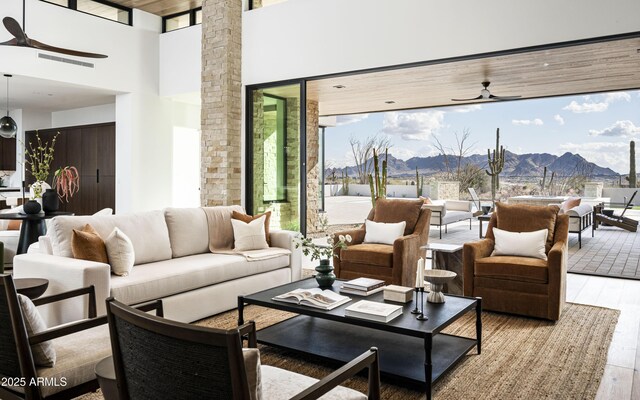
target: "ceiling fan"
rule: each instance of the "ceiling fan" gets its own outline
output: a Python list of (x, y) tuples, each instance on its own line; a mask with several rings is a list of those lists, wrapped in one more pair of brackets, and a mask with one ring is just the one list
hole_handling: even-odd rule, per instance
[(462, 101), (483, 100), (511, 100), (520, 98), (523, 96), (496, 96), (491, 94), (488, 88), (490, 84), (489, 80), (482, 82), (483, 88), (480, 93), (480, 95), (474, 98), (462, 99), (450, 99), (453, 101)]
[[(3, 23), (8, 32), (15, 37), (7, 42), (0, 43), (0, 45), (26, 47), (55, 52), (74, 56), (92, 58), (107, 58), (107, 55), (79, 51), (52, 46), (38, 41), (27, 36), (25, 31), (16, 20), (10, 17), (3, 17)], [(23, 0), (23, 27), (25, 27), (25, 21), (24, 17), (25, 9), (25, 0)]]

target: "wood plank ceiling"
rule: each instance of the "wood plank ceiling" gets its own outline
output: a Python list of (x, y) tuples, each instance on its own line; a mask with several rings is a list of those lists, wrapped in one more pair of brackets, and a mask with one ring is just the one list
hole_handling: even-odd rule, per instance
[[(336, 115), (480, 103), (487, 101), (452, 102), (451, 98), (473, 98), (480, 94), (482, 80), (491, 81), (490, 92), (498, 96), (521, 95), (523, 99), (621, 90), (640, 89), (640, 37), (619, 40), (588, 44), (448, 63), (328, 78), (308, 82), (307, 94), (310, 99), (319, 100), (320, 115)], [(345, 87), (340, 89), (334, 87), (340, 85)]]
[(197, 8), (202, 6), (202, 0), (108, 0), (114, 3), (131, 8), (136, 8), (156, 15), (163, 16), (171, 15)]

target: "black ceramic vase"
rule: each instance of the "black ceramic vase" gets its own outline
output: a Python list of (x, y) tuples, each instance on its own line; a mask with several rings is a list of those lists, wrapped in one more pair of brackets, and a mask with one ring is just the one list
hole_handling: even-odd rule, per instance
[(333, 272), (334, 268), (330, 263), (330, 259), (321, 259), (319, 264), (315, 269), (317, 272), (315, 278), (320, 288), (326, 289), (331, 287), (337, 278)]
[(46, 212), (53, 212), (58, 211), (60, 205), (58, 196), (54, 189), (47, 189), (42, 196), (42, 209)]
[(41, 208), (40, 204), (35, 200), (29, 200), (24, 204), (23, 209), (24, 213), (27, 214), (37, 214), (40, 212)]

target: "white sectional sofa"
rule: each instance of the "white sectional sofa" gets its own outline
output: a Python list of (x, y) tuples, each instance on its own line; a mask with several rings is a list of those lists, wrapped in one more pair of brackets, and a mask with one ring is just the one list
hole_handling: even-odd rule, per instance
[(442, 237), (442, 226), (445, 226), (445, 233), (447, 233), (447, 225), (450, 224), (468, 219), (470, 228), (473, 216), (474, 206), (472, 202), (459, 200), (433, 200), (431, 204), (425, 204), (426, 207), (432, 210), (430, 225), (439, 227), (440, 240)]
[[(110, 296), (131, 305), (157, 299), (163, 299), (164, 314), (167, 318), (184, 322), (190, 322), (237, 307), (237, 297), (300, 279), (301, 273), (301, 251), (295, 248), (294, 239), (299, 233), (284, 231), (270, 232), (271, 248), (265, 252), (274, 254), (269, 258), (249, 261), (244, 255), (211, 253), (209, 249), (209, 228), (203, 208), (170, 208), (163, 211), (143, 212), (125, 215), (57, 217), (52, 220), (47, 235), (41, 238), (37, 252), (30, 250), (28, 254), (16, 256), (14, 260), (14, 278), (39, 277), (50, 280), (46, 294), (53, 294), (90, 285), (95, 285), (99, 315), (105, 313), (105, 299)], [(109, 264), (73, 259), (71, 251), (72, 230), (81, 228), (89, 223), (105, 239), (116, 226), (131, 239), (135, 253), (135, 265), (128, 276), (112, 275)], [(49, 326), (81, 318), (89, 300), (85, 298), (77, 301), (67, 300), (53, 306), (42, 306), (40, 311)], [(243, 211), (238, 205), (223, 210), (231, 214), (232, 210)]]

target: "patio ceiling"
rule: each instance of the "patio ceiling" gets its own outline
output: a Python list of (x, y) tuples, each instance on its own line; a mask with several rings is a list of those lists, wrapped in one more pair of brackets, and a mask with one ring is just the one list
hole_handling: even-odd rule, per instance
[(336, 115), (482, 103), (487, 101), (452, 102), (450, 98), (470, 98), (480, 95), (482, 81), (489, 80), (491, 93), (498, 96), (521, 95), (523, 99), (623, 90), (640, 89), (640, 36), (618, 40), (586, 44), (453, 62), (325, 78), (307, 82), (307, 98), (318, 100), (320, 116)]
[(190, 10), (202, 6), (202, 0), (108, 0), (113, 3), (132, 8), (136, 8), (147, 12), (161, 16), (166, 16)]

